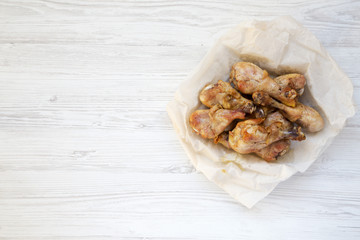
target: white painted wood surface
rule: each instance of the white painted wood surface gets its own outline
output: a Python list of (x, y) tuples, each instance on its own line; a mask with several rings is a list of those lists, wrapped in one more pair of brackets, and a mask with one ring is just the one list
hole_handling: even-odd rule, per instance
[(264, 1), (122, 1), (107, 0), (103, 1), (21, 1), (1, 0), (0, 5), (0, 239), (208, 239), (360, 239), (360, 114), (349, 120), (347, 125), (330, 147), (305, 174), (298, 174), (280, 185), (265, 199), (250, 210), (240, 205), (201, 174), (194, 171), (178, 141), (165, 109), (180, 82), (187, 76), (208, 50), (220, 31), (227, 29), (248, 18), (269, 19), (279, 15), (291, 15), (307, 27), (316, 35), (354, 83), (354, 104), (360, 104), (360, 43), (360, 1)]

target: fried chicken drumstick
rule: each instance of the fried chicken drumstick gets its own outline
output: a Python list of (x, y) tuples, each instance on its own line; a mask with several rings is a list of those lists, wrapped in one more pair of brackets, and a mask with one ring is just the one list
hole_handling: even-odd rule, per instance
[(253, 97), (255, 103), (260, 105), (267, 106), (271, 106), (281, 110), (285, 117), (292, 122), (296, 122), (305, 130), (309, 132), (317, 132), (321, 130), (324, 126), (324, 120), (316, 110), (308, 106), (298, 103), (296, 107), (289, 107), (285, 105), (278, 102), (270, 97), (269, 94), (259, 91), (261, 92), (255, 92), (252, 97)]
[(199, 96), (200, 101), (206, 106), (210, 108), (218, 104), (220, 104), (223, 108), (228, 109), (239, 109), (247, 113), (251, 113), (255, 110), (255, 106), (252, 101), (245, 98), (228, 83), (220, 80), (215, 84), (210, 84), (204, 87)]
[(278, 77), (276, 81), (269, 76), (267, 71), (262, 69), (254, 64), (247, 62), (238, 62), (232, 66), (230, 74), (230, 80), (234, 85), (241, 93), (248, 94), (252, 94), (257, 91), (263, 91), (267, 93), (271, 96), (285, 104), (292, 107), (296, 106), (296, 99), (299, 95), (296, 89), (291, 88), (290, 86), (296, 87), (299, 92), (301, 92), (303, 87), (305, 84), (304, 78), (298, 76), (286, 75)]
[[(280, 156), (284, 155), (289, 149), (291, 144), (290, 140), (286, 139), (282, 139), (269, 145), (268, 146), (254, 152), (257, 155), (263, 159), (267, 161), (273, 161), (277, 160)], [(228, 132), (224, 132), (214, 139), (214, 143), (219, 143), (226, 147), (226, 148), (231, 149), (228, 139), (229, 138), (229, 134)]]
[(249, 153), (258, 151), (279, 140), (286, 139), (301, 141), (305, 139), (305, 136), (301, 130), (301, 127), (292, 124), (283, 117), (279, 111), (272, 113), (265, 119), (253, 119), (247, 120), (240, 122), (236, 125), (235, 129), (229, 132), (229, 144), (231, 148), (237, 152), (242, 153)]
[(197, 110), (192, 113), (190, 117), (190, 125), (197, 134), (201, 135), (201, 137), (210, 139), (214, 138), (220, 134), (225, 130), (228, 125), (230, 125), (233, 120), (238, 119), (245, 119), (245, 113), (240, 110), (236, 110), (222, 109), (220, 105), (216, 105), (210, 109), (201, 110)]

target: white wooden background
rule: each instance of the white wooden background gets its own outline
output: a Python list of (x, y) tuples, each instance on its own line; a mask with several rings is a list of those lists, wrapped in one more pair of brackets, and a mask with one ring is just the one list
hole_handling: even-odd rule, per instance
[(347, 125), (330, 147), (305, 174), (298, 174), (280, 185), (265, 199), (250, 210), (240, 205), (201, 174), (193, 169), (179, 143), (165, 109), (178, 86), (207, 52), (219, 32), (249, 18), (270, 19), (279, 15), (291, 15), (307, 27), (316, 35), (353, 82), (355, 104), (360, 104), (360, 1), (335, 1), (289, 0), (267, 1), (263, 0), (227, 1), (113, 1), (47, 0), (21, 1), (1, 0), (0, 5), (0, 239), (155, 239), (172, 240), (195, 239), (360, 239), (360, 114), (349, 120)]

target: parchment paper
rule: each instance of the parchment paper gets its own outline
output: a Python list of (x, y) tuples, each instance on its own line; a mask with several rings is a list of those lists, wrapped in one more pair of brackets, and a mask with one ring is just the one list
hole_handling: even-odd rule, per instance
[[(312, 33), (290, 17), (280, 17), (270, 21), (248, 21), (242, 23), (222, 36), (203, 59), (189, 78), (180, 85), (173, 100), (168, 105), (167, 110), (183, 146), (195, 168), (245, 206), (250, 208), (270, 193), (278, 183), (287, 179), (298, 171), (303, 172), (310, 166), (329, 145), (333, 139), (344, 126), (346, 119), (354, 115), (355, 111), (352, 100), (353, 88), (351, 81), (343, 72)], [(325, 121), (325, 128), (320, 132), (312, 134), (306, 133), (307, 139), (301, 142), (292, 141), (291, 150), (281, 159), (274, 163), (268, 163), (252, 155), (242, 155), (215, 144), (210, 140), (203, 139), (194, 133), (189, 125), (189, 116), (195, 110), (201, 107), (198, 97), (199, 92), (207, 83), (215, 83), (220, 79), (228, 81), (231, 66), (238, 61), (250, 61), (276, 75), (294, 72), (304, 74), (307, 80), (305, 92), (300, 101), (313, 107), (320, 112)]]

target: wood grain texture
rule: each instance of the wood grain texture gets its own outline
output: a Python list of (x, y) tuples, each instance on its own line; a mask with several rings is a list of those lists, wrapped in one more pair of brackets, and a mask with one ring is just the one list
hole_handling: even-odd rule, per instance
[(165, 109), (176, 89), (201, 59), (221, 32), (248, 18), (269, 19), (279, 15), (291, 15), (313, 32), (352, 80), (354, 85), (354, 101), (357, 106), (360, 102), (360, 74), (358, 65), (360, 61), (360, 1), (249, 1), (116, 1), (112, 0), (98, 1), (52, 0), (20, 1), (2, 0), (0, 7), (0, 239), (162, 239), (166, 240), (199, 239), (360, 239), (360, 123), (360, 113), (353, 117), (331, 146), (305, 174), (298, 174), (278, 186), (273, 193), (250, 210), (243, 207), (193, 169), (178, 141)]

